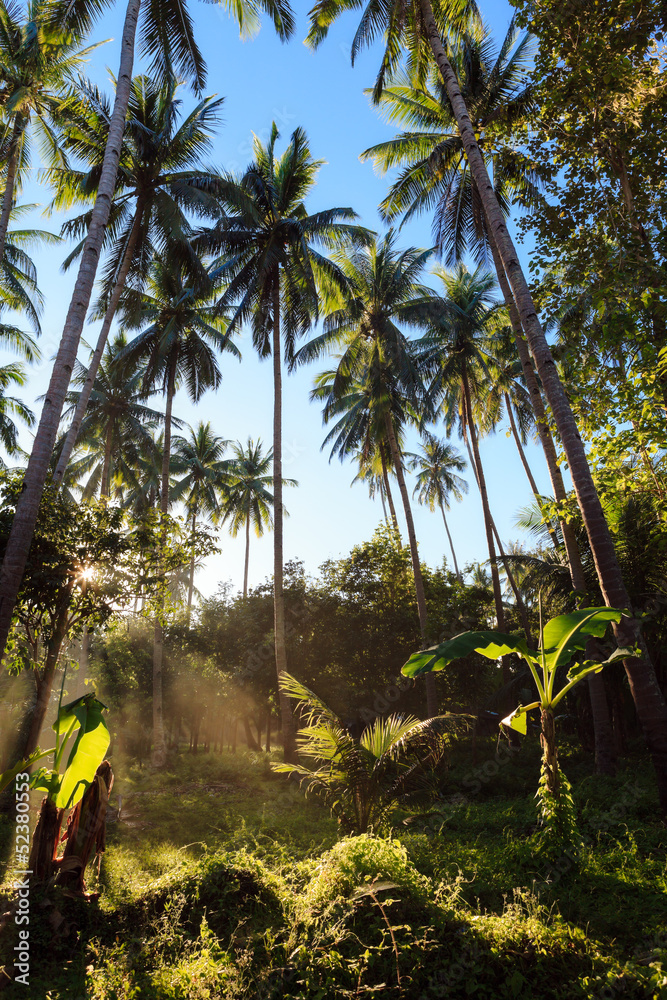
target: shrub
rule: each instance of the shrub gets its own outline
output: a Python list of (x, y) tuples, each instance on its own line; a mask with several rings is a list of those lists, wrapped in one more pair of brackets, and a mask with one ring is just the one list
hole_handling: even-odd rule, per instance
[(407, 851), (399, 841), (385, 840), (366, 835), (361, 835), (343, 839), (322, 856), (315, 875), (307, 886), (304, 901), (309, 909), (322, 909), (336, 900), (350, 896), (358, 889), (375, 881), (390, 882), (416, 898), (425, 899), (431, 890), (430, 881), (420, 874), (408, 859)]

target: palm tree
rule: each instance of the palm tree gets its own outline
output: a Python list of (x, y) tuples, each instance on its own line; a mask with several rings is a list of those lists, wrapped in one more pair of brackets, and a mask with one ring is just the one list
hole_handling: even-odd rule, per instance
[(376, 442), (375, 448), (372, 452), (363, 445), (355, 455), (360, 470), (352, 482), (366, 482), (368, 486), (370, 499), (374, 499), (377, 491), (379, 493), (387, 526), (389, 526), (385, 505), (385, 497), (389, 508), (393, 528), (396, 533), (399, 548), (401, 544), (399, 527), (389, 479), (389, 470), (392, 464), (387, 461), (386, 444), (382, 439)]
[[(233, 446), (234, 457), (232, 474), (225, 499), (225, 510), (222, 523), (229, 523), (230, 534), (235, 538), (242, 528), (245, 532), (245, 551), (243, 589), (243, 596), (247, 598), (250, 539), (250, 529), (252, 524), (257, 537), (262, 537), (265, 528), (272, 529), (273, 525), (272, 511), (274, 498), (268, 487), (272, 485), (273, 477), (270, 471), (273, 460), (272, 450), (263, 455), (261, 438), (256, 441), (249, 437), (246, 446), (237, 441)], [(283, 484), (296, 485), (295, 480), (283, 480)], [(283, 516), (287, 512), (283, 508)]]
[[(391, 2), (368, 0), (352, 46), (352, 58), (379, 35), (384, 37), (385, 49), (373, 96), (378, 102), (386, 81), (397, 68), (407, 45), (417, 80), (425, 80), (429, 60), (433, 57), (444, 83), (486, 221), (487, 231), (494, 234), (493, 244), (499, 260), (552, 413), (563, 447), (593, 556), (603, 597), (608, 607), (631, 608), (631, 602), (570, 403), (554, 362), (524, 273), (479, 146), (479, 142), (450, 57), (452, 46), (441, 36), (443, 26), (453, 35), (465, 28), (477, 10), (474, 0), (464, 0), (443, 10), (438, 4), (438, 14), (444, 21), (438, 26), (430, 0), (395, 0)], [(655, 765), (662, 812), (667, 814), (667, 705), (641, 635), (640, 622), (630, 614), (613, 626), (619, 648), (640, 648), (642, 655), (625, 658), (624, 664), (637, 709)], [(326, 37), (329, 27), (343, 11), (364, 6), (364, 0), (318, 0), (312, 10), (308, 41), (314, 48)]]
[[(24, 314), (36, 336), (41, 334), (40, 316), (43, 308), (43, 297), (38, 287), (36, 267), (29, 253), (35, 248), (58, 244), (60, 238), (44, 230), (26, 229), (11, 229), (6, 235), (0, 266), (0, 317), (5, 309)], [(15, 328), (0, 324), (1, 335), (8, 347), (12, 347), (28, 361), (39, 360), (40, 353), (33, 339)], [(38, 206), (26, 204), (12, 208), (11, 221), (13, 222)]]
[(189, 437), (178, 436), (173, 438), (174, 459), (171, 466), (176, 475), (182, 475), (171, 490), (171, 501), (183, 501), (191, 521), (191, 542), (192, 546), (187, 597), (187, 615), (189, 621), (192, 605), (196, 556), (195, 548), (197, 521), (201, 516), (216, 522), (222, 514), (222, 501), (233, 470), (233, 460), (223, 460), (223, 455), (230, 442), (214, 434), (210, 422), (205, 424), (200, 421), (196, 429), (189, 428)]
[(21, 184), (22, 176), (30, 167), (30, 132), (35, 132), (42, 154), (48, 163), (54, 165), (64, 162), (58, 131), (58, 120), (64, 103), (71, 95), (73, 77), (97, 44), (76, 52), (81, 37), (49, 18), (49, 0), (30, 0), (25, 11), (16, 3), (0, 2), (0, 107), (4, 120), (4, 136), (0, 146), (5, 184), (0, 211), (0, 258), (2, 257), (15, 195)]
[[(295, 343), (319, 316), (319, 285), (341, 286), (346, 281), (339, 268), (316, 249), (339, 246), (343, 240), (363, 239), (365, 232), (350, 223), (357, 217), (351, 208), (335, 208), (313, 214), (307, 212), (304, 201), (314, 185), (322, 161), (313, 160), (304, 130), (296, 128), (282, 157), (274, 149), (280, 134), (274, 121), (267, 145), (254, 138), (254, 159), (241, 177), (228, 177), (220, 199), (226, 213), (215, 228), (201, 235), (200, 243), (209, 252), (223, 254), (214, 274), (228, 285), (220, 301), (220, 308), (233, 307), (229, 331), (243, 322), (251, 323), (253, 343), (261, 357), (272, 356), (274, 383), (273, 458), (274, 530), (274, 632), (277, 678), (287, 669), (283, 580), (282, 423), (282, 352), (291, 368), (295, 362)], [(284, 751), (288, 760), (295, 757), (295, 733), (289, 699), (280, 689), (280, 698)]]
[(412, 496), (418, 496), (420, 503), (428, 506), (432, 512), (437, 504), (441, 512), (445, 528), (451, 549), (456, 576), (462, 583), (462, 577), (458, 565), (451, 535), (444, 510), (449, 510), (449, 498), (452, 494), (459, 503), (463, 498), (463, 494), (468, 492), (468, 483), (457, 474), (465, 469), (466, 463), (453, 446), (426, 432), (421, 443), (419, 454), (405, 453), (409, 468), (417, 473), (417, 482)]
[[(379, 207), (385, 220), (392, 224), (401, 216), (405, 222), (424, 211), (433, 211), (433, 239), (446, 264), (451, 267), (470, 252), (478, 263), (487, 263), (488, 234), (479, 193), (474, 182), (444, 84), (436, 67), (432, 65), (422, 86), (404, 70), (399, 70), (379, 96), (378, 108), (389, 122), (405, 125), (410, 129), (361, 153), (364, 160), (372, 160), (379, 174), (398, 167), (402, 169)], [(535, 105), (533, 86), (529, 83), (534, 45), (530, 35), (519, 33), (513, 18), (499, 52), (495, 53), (490, 33), (482, 26), (475, 26), (452, 44), (450, 55), (473, 126), (479, 135), (479, 148), (492, 178), (495, 194), (505, 215), (514, 203), (529, 209), (539, 203), (541, 180), (528, 156), (517, 147), (513, 137), (526, 127)]]
[(474, 411), (476, 402), (485, 392), (489, 381), (488, 352), (495, 325), (492, 291), (496, 283), (490, 274), (479, 269), (471, 274), (461, 265), (452, 272), (436, 267), (433, 272), (444, 284), (445, 296), (440, 302), (440, 316), (423, 342), (426, 362), (433, 367), (434, 374), (431, 391), (442, 407), (447, 433), (456, 425), (470, 451), (471, 463), (477, 482), (481, 498), (496, 610), (497, 628), (504, 629), (504, 613), (493, 528), (485, 477), (478, 448), (478, 429)]
[[(489, 227), (478, 189), (465, 156), (461, 135), (440, 73), (431, 68), (422, 87), (402, 71), (379, 97), (379, 106), (389, 120), (407, 125), (411, 129), (365, 151), (362, 158), (371, 159), (381, 173), (398, 166), (403, 169), (380, 207), (386, 219), (393, 222), (400, 215), (405, 221), (424, 211), (433, 210), (433, 238), (448, 265), (460, 261), (467, 250), (478, 262), (486, 262), (490, 251), (510, 319), (514, 340), (556, 500), (565, 507), (566, 491), (546, 411), (521, 323), (493, 230)], [(452, 42), (450, 55), (487, 170), (492, 174), (495, 194), (504, 216), (513, 204), (529, 209), (539, 202), (541, 181), (527, 155), (517, 148), (514, 137), (525, 126), (535, 100), (529, 78), (533, 46), (529, 36), (519, 34), (513, 19), (497, 56), (487, 31), (479, 25)], [(604, 751), (600, 745), (603, 732), (610, 732), (603, 677), (594, 673), (588, 680), (596, 723), (596, 754), (600, 763), (610, 758), (611, 747)], [(587, 588), (573, 527), (565, 517), (559, 522), (575, 591), (583, 593)], [(507, 413), (520, 456), (538, 503), (540, 498), (522, 447), (520, 430), (515, 425), (513, 406), (506, 400)], [(525, 419), (527, 407), (520, 406)]]
[[(18, 443), (18, 430), (13, 418), (18, 417), (27, 427), (32, 427), (35, 422), (35, 415), (22, 401), (12, 396), (7, 395), (7, 390), (13, 386), (23, 387), (26, 383), (27, 379), (23, 365), (15, 363), (0, 366), (0, 442), (10, 458), (24, 455)], [(0, 458), (0, 468), (4, 464)]]
[[(323, 375), (312, 397), (325, 399), (324, 422), (341, 413), (343, 417), (324, 442), (336, 438), (333, 451), (343, 457), (363, 445), (368, 455), (382, 440), (390, 453), (405, 512), (422, 638), (427, 641), (427, 610), (413, 518), (404, 475), (404, 461), (399, 441), (405, 423), (419, 423), (425, 416), (426, 399), (420, 366), (405, 335), (396, 324), (423, 328), (428, 320), (432, 291), (417, 281), (431, 252), (412, 248), (400, 252), (395, 245), (395, 234), (390, 231), (381, 242), (374, 241), (369, 247), (339, 254), (335, 256), (349, 282), (342, 296), (335, 297), (325, 321), (323, 333), (299, 352), (299, 359), (310, 360), (336, 344), (344, 347), (335, 372)], [(438, 711), (433, 682), (427, 684), (428, 713), (433, 717)]]
[[(86, 318), (114, 193), (131, 88), (135, 42), (142, 0), (127, 0), (121, 43), (121, 54), (114, 102), (99, 182), (79, 269), (26, 473), (23, 492), (15, 513), (0, 572), (0, 651), (4, 650), (12, 623), (13, 611), (29, 551), (41, 497), (47, 477), (62, 411)], [(149, 69), (162, 79), (179, 75), (191, 83), (199, 94), (205, 81), (205, 67), (194, 37), (186, 0), (162, 0), (144, 6), (144, 21), (141, 34), (142, 46), (150, 61)], [(240, 0), (230, 9), (244, 35), (251, 33), (258, 25), (260, 8), (269, 14), (281, 39), (286, 40), (293, 31), (294, 19), (287, 0)], [(109, 0), (53, 0), (48, 8), (54, 22), (66, 25), (78, 37), (86, 34)]]
[[(54, 477), (59, 483), (76, 441), (114, 316), (125, 285), (142, 288), (153, 256), (178, 241), (196, 268), (198, 259), (189, 249), (190, 225), (187, 214), (212, 215), (216, 204), (210, 194), (216, 185), (213, 173), (200, 167), (202, 156), (210, 150), (214, 128), (218, 123), (222, 99), (207, 98), (179, 122), (180, 100), (176, 98), (177, 85), (173, 77), (159, 83), (143, 75), (133, 80), (115, 193), (104, 243), (110, 250), (102, 279), (103, 291), (100, 304), (103, 322)], [(91, 89), (80, 107), (69, 109), (63, 129), (68, 146), (89, 168), (75, 171), (69, 166), (49, 171), (48, 178), (57, 186), (52, 208), (62, 210), (94, 198), (103, 162), (110, 111), (107, 97)], [(87, 232), (92, 212), (88, 211), (63, 225), (63, 235), (81, 237)], [(65, 268), (79, 257), (84, 244), (83, 238), (65, 261)]]
[[(215, 353), (226, 351), (240, 358), (239, 352), (225, 332), (226, 322), (213, 302), (216, 286), (207, 278), (195, 285), (185, 284), (191, 278), (182, 260), (166, 257), (154, 261), (149, 275), (146, 292), (127, 292), (122, 309), (124, 325), (144, 330), (121, 352), (120, 359), (129, 365), (144, 363), (144, 391), (154, 391), (159, 385), (165, 397), (164, 439), (160, 499), (160, 512), (165, 519), (168, 510), (173, 398), (179, 383), (183, 382), (192, 401), (197, 402), (206, 390), (219, 388), (222, 376)], [(165, 759), (162, 701), (163, 626), (159, 609), (154, 628), (153, 697), (153, 756), (156, 766), (161, 766)]]
[[(98, 486), (102, 497), (110, 495), (115, 466), (123, 468), (127, 460), (125, 445), (128, 441), (136, 448), (152, 440), (152, 432), (164, 422), (163, 414), (145, 404), (145, 373), (142, 367), (132, 367), (124, 363), (121, 356), (127, 347), (127, 339), (124, 333), (119, 333), (107, 347), (104, 358), (98, 368), (89, 403), (80, 431), (79, 444), (87, 450), (86, 462), (78, 464), (80, 471), (89, 471), (92, 476), (84, 495), (92, 495)], [(70, 389), (65, 400), (71, 405), (62, 415), (65, 422), (79, 404), (81, 393)], [(84, 386), (88, 378), (88, 370), (78, 362), (73, 381), (75, 385)]]

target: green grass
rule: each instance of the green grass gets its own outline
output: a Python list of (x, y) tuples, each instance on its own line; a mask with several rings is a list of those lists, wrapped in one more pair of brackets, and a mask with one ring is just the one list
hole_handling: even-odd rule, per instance
[[(121, 794), (125, 821), (111, 826), (100, 875), (89, 874), (88, 889), (100, 891), (99, 901), (85, 904), (50, 891), (32, 893), (32, 987), (10, 986), (4, 995), (39, 1000), (268, 1000), (337, 1000), (344, 997), (431, 1000), (438, 998), (622, 998), (653, 1000), (667, 996), (667, 830), (656, 820), (657, 806), (649, 767), (637, 756), (614, 780), (591, 777), (586, 756), (563, 750), (564, 767), (573, 782), (584, 846), (576, 863), (566, 856), (549, 863), (536, 854), (534, 792), (539, 762), (533, 747), (493, 768), (495, 743), (478, 748), (480, 764), (472, 765), (462, 756), (443, 783), (440, 801), (424, 816), (397, 813), (386, 838), (340, 838), (336, 823), (315, 800), (305, 799), (297, 787), (271, 773), (266, 755), (180, 755), (160, 775), (119, 760), (112, 802)], [(11, 934), (4, 935), (2, 946), (6, 962)]]

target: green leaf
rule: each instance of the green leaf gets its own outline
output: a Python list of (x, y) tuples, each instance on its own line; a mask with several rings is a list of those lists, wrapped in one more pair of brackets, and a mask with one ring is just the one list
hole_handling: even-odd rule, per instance
[(65, 733), (71, 725), (71, 717), (67, 714), (72, 711), (80, 724), (78, 735), (69, 756), (67, 768), (62, 779), (55, 803), (58, 808), (73, 806), (77, 803), (91, 783), (109, 745), (110, 735), (102, 714), (106, 707), (90, 694), (63, 708), (54, 726), (62, 726)]
[(493, 631), (464, 632), (430, 649), (413, 654), (403, 667), (402, 672), (405, 676), (414, 677), (426, 672), (439, 671), (455, 660), (466, 656), (473, 652), (477, 652), (493, 660), (510, 653), (516, 653), (529, 660), (534, 658), (528, 649), (525, 639), (508, 634)]
[(38, 747), (27, 757), (22, 760), (12, 768), (4, 772), (0, 773), (0, 792), (2, 792), (18, 774), (26, 771), (38, 760), (53, 753), (53, 748), (43, 752)]
[(543, 641), (547, 666), (550, 671), (560, 664), (568, 662), (577, 651), (584, 649), (590, 637), (603, 637), (611, 621), (620, 621), (625, 611), (604, 607), (580, 609), (569, 614), (559, 616), (548, 622), (544, 628)]
[(501, 724), (509, 727), (525, 735), (527, 734), (527, 709), (521, 706), (519, 706), (513, 713), (502, 720)]

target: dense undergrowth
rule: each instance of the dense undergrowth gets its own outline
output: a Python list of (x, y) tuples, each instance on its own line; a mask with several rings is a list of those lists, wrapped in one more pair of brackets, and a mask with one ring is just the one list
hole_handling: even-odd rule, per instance
[[(659, 822), (649, 769), (639, 758), (626, 763), (616, 779), (591, 779), (588, 758), (564, 747), (562, 763), (573, 781), (583, 844), (579, 854), (547, 862), (536, 852), (534, 792), (538, 761), (534, 747), (496, 757), (494, 743), (478, 748), (478, 765), (462, 762), (450, 770), (438, 804), (425, 815), (397, 814), (383, 837), (342, 837), (326, 811), (284, 779), (271, 774), (267, 755), (181, 755), (159, 774), (117, 761), (117, 791), (122, 797), (121, 821), (109, 826), (107, 850), (98, 875), (90, 875), (88, 889), (100, 891), (99, 901), (87, 904), (61, 896), (33, 893), (31, 912), (32, 986), (9, 985), (4, 995), (39, 1000), (254, 1000), (287, 997), (303, 1000), (382, 997), (433, 1000), (440, 997), (519, 998), (661, 998), (667, 996), (667, 831)], [(7, 963), (12, 938), (7, 924), (0, 959)]]

